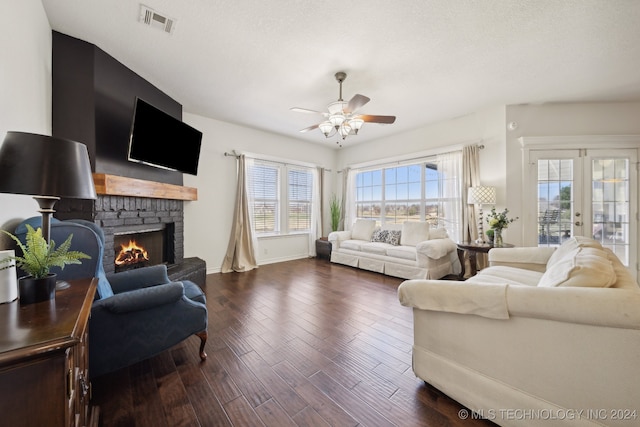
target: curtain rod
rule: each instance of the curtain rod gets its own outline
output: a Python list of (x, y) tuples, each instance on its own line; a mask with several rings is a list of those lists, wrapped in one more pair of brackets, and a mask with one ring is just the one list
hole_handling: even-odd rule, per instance
[[(281, 161), (269, 159), (263, 159), (258, 157), (246, 156), (253, 159), (266, 161), (268, 162), (281, 164), (287, 166), (294, 166), (311, 167), (315, 167), (311, 166), (293, 163), (288, 163), (285, 161)], [(233, 157), (236, 159), (240, 158), (240, 154), (237, 153), (235, 149), (230, 152), (224, 152), (224, 157)], [(330, 172), (333, 170), (322, 167), (324, 172)]]

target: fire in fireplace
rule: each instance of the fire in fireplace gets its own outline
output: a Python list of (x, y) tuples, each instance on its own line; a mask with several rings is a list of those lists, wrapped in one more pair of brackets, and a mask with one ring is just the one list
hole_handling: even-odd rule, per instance
[(160, 264), (171, 264), (175, 262), (171, 255), (174, 253), (170, 249), (170, 238), (167, 236), (173, 227), (164, 227), (160, 229), (150, 230), (142, 230), (122, 232), (114, 235), (114, 263), (116, 272)]
[(116, 268), (124, 266), (134, 266), (139, 263), (144, 263), (149, 260), (148, 251), (143, 247), (138, 245), (135, 240), (129, 240), (129, 243), (125, 245), (121, 245), (121, 249), (115, 258), (115, 262)]

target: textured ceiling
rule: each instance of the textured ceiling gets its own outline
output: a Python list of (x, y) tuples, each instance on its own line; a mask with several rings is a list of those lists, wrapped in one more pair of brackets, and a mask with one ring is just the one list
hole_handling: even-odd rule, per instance
[(318, 130), (301, 135), (298, 130), (319, 122), (322, 116), (289, 111), (292, 106), (324, 111), (329, 103), (338, 99), (338, 85), (333, 76), (339, 70), (349, 74), (342, 87), (345, 101), (358, 92), (372, 99), (359, 112), (398, 116), (395, 125), (365, 124), (359, 135), (347, 138), (347, 144), (359, 143), (464, 115), (494, 105), (555, 102), (640, 100), (640, 0), (404, 0), (400, 1), (218, 0), (144, 0), (142, 4), (177, 20), (172, 35), (137, 22), (141, 4), (133, 0), (42, 0), (52, 29), (95, 44), (178, 101), (186, 112), (333, 146), (336, 138), (327, 141)]

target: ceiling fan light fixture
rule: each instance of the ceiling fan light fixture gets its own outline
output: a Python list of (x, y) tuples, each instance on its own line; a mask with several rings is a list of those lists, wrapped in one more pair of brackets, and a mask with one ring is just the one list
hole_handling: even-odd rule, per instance
[(327, 137), (329, 136), (330, 132), (334, 129), (334, 125), (329, 121), (321, 122), (318, 126), (322, 133)]
[(343, 114), (345, 109), (347, 105), (347, 102), (346, 102), (339, 100), (328, 105), (328, 110), (330, 115), (339, 114)]
[(357, 136), (358, 132), (364, 123), (364, 120), (358, 118), (354, 118), (349, 121), (349, 125), (352, 129)]
[[(320, 114), (326, 119), (317, 125), (309, 126), (299, 132), (305, 132), (319, 128), (326, 138), (330, 138), (334, 135), (339, 134), (344, 141), (348, 135), (357, 135), (365, 122), (373, 123), (390, 124), (395, 123), (396, 116), (370, 115), (357, 113), (357, 111), (369, 102), (370, 98), (360, 94), (356, 94), (347, 102), (342, 99), (342, 84), (346, 77), (346, 73), (342, 72), (336, 72), (335, 77), (339, 84), (339, 95), (338, 100), (331, 103), (327, 106), (328, 113), (301, 108), (294, 107), (290, 110), (308, 113), (308, 112)], [(341, 147), (343, 147), (339, 137), (337, 143)]]
[(351, 133), (352, 129), (349, 124), (348, 122), (344, 122), (339, 128), (339, 132), (342, 137), (343, 140)]
[(345, 116), (343, 114), (339, 113), (337, 114), (332, 114), (329, 116), (329, 120), (334, 127), (337, 128), (341, 126), (345, 120)]

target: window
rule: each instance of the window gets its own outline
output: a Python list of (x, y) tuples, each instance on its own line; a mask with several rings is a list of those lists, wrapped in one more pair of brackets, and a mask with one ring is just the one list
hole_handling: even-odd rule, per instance
[(460, 190), (454, 190), (460, 187), (460, 177), (455, 173), (445, 173), (439, 156), (423, 160), (418, 163), (357, 172), (355, 176), (356, 208), (356, 217), (376, 219), (379, 225), (390, 224), (400, 224), (406, 221), (428, 221), (435, 225), (445, 225), (450, 234), (456, 234), (460, 220), (458, 212), (452, 212), (460, 202)]
[(288, 169), (288, 192), (289, 196), (288, 205), (288, 227), (289, 231), (301, 232), (310, 230), (311, 224), (312, 200), (312, 192), (313, 176), (309, 170), (299, 169)]
[(283, 234), (305, 232), (310, 231), (311, 223), (313, 184), (313, 175), (310, 168), (289, 165), (259, 160), (255, 160), (248, 170), (249, 186), (253, 202), (253, 214), (254, 228), (257, 234)]

